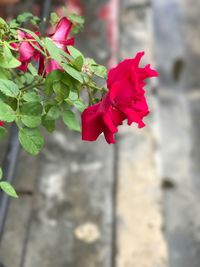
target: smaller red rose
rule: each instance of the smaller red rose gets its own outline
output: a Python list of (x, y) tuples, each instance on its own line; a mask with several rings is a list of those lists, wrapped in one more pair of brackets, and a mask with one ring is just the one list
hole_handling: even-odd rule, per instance
[[(28, 67), (28, 65), (31, 61), (33, 59), (37, 61), (39, 60), (40, 53), (39, 52), (35, 47), (39, 47), (38, 43), (35, 40), (31, 35), (20, 30), (18, 30), (18, 38), (20, 42), (19, 44), (15, 43), (10, 44), (19, 52), (19, 56), (18, 60), (22, 63), (21, 64), (18, 68), (24, 72), (26, 72)], [(40, 32), (36, 32), (34, 33), (38, 36), (40, 36)]]
[[(57, 62), (49, 57), (45, 57), (37, 48), (43, 49), (31, 35), (20, 30), (19, 29), (18, 34), (19, 43), (14, 43), (10, 44), (19, 52), (19, 56), (18, 60), (22, 63), (18, 68), (24, 72), (27, 72), (28, 65), (31, 61), (33, 59), (39, 63), (39, 68), (38, 73), (42, 75), (48, 75), (52, 71), (58, 69), (62, 69)], [(48, 36), (57, 47), (68, 53), (67, 46), (74, 46), (74, 38), (68, 38), (70, 31), (72, 27), (72, 23), (64, 16), (58, 23), (54, 33)], [(40, 36), (40, 32), (35, 32), (36, 36)]]
[[(55, 45), (64, 51), (68, 53), (67, 45), (68, 46), (73, 46), (74, 44), (74, 38), (68, 38), (69, 35), (72, 27), (72, 23), (65, 17), (63, 17), (58, 23), (57, 25), (54, 33), (48, 36), (52, 41)], [(45, 68), (45, 73), (46, 75), (52, 71), (58, 69), (62, 69), (56, 61), (50, 58), (50, 59), (45, 58), (43, 55), (40, 55), (39, 74), (43, 74)]]

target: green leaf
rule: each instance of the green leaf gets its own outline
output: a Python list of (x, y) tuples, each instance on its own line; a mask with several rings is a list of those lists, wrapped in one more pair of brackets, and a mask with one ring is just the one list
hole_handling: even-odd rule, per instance
[[(74, 94), (73, 96), (71, 93), (70, 91), (70, 95), (71, 94), (66, 100), (65, 98), (65, 102), (71, 106), (77, 107), (75, 108), (81, 112), (83, 112), (85, 110), (86, 106), (84, 102), (80, 99), (76, 99), (78, 98), (78, 95)], [(71, 92), (73, 93), (75, 92)]]
[(80, 124), (79, 123), (76, 118), (75, 114), (70, 110), (65, 110), (62, 115), (63, 120), (65, 124), (69, 127), (69, 129), (80, 132), (81, 130)]
[(50, 107), (46, 115), (42, 117), (42, 125), (46, 128), (48, 132), (52, 133), (55, 129), (55, 120), (59, 118), (60, 114), (60, 110), (57, 106), (54, 106)]
[(71, 91), (70, 90), (69, 99), (72, 101), (78, 100), (78, 96), (79, 97), (77, 92)]
[(76, 100), (74, 103), (74, 106), (81, 112), (82, 112), (86, 109), (86, 105), (80, 100)]
[(63, 76), (63, 72), (60, 70), (55, 70), (51, 72), (50, 72), (46, 78), (45, 81), (45, 92), (48, 96), (52, 94), (50, 93), (53, 93), (53, 84), (60, 81), (61, 80)]
[(0, 17), (0, 27), (4, 27), (8, 25), (7, 24), (5, 20), (4, 19)]
[(83, 24), (84, 22), (84, 18), (83, 17), (78, 15), (74, 13), (70, 14), (68, 15), (70, 16), (68, 16), (71, 22), (75, 24), (79, 23), (77, 24)]
[(0, 103), (5, 102), (5, 104), (8, 100), (8, 97), (6, 96), (2, 93), (1, 92), (0, 90)]
[(9, 98), (6, 96), (4, 97), (8, 98), (3, 101), (3, 102), (7, 103), (15, 112), (17, 108), (17, 99), (15, 98)]
[(63, 72), (63, 75), (61, 80), (63, 84), (64, 83), (70, 90), (71, 91), (76, 91), (80, 89), (81, 89), (81, 85), (79, 81), (76, 80), (71, 76), (67, 73), (65, 72)]
[(40, 131), (36, 128), (37, 129), (22, 128), (19, 132), (19, 140), (23, 148), (28, 152), (33, 155), (37, 155), (40, 151), (44, 145), (44, 139)]
[(38, 25), (40, 22), (40, 18), (36, 16), (32, 16), (34, 17), (31, 19), (30, 18), (30, 23), (32, 23), (32, 25), (37, 26), (38, 26)]
[(35, 79), (35, 77), (31, 74), (27, 72), (27, 73), (24, 74), (25, 81), (28, 85), (32, 84)]
[(21, 62), (19, 61), (13, 56), (7, 43), (6, 44), (5, 42), (3, 47), (1, 52), (0, 50), (0, 67), (5, 68), (15, 68), (21, 65)]
[(43, 108), (41, 104), (42, 103), (36, 102), (26, 102), (28, 103), (24, 103), (21, 107), (21, 114), (26, 115), (41, 115), (42, 113)]
[(47, 50), (49, 53), (52, 59), (59, 63), (60, 64), (65, 61), (67, 60), (65, 59), (70, 60), (73, 58), (71, 56), (54, 44), (52, 40), (49, 38), (45, 38), (44, 40)]
[(41, 123), (41, 117), (37, 116), (26, 115), (22, 115), (21, 117), (21, 121), (22, 121), (24, 125), (30, 128), (34, 128), (38, 127)]
[(105, 67), (101, 65), (92, 65), (91, 68), (92, 70), (95, 74), (96, 75), (101, 78), (106, 78), (107, 76), (107, 71), (106, 67)]
[(80, 31), (82, 31), (84, 23), (84, 18), (80, 16), (79, 16), (76, 14), (69, 14), (68, 16), (73, 25), (72, 32), (76, 34), (77, 33)]
[(53, 89), (56, 94), (58, 101), (61, 101), (68, 97), (69, 93), (69, 89), (65, 84), (60, 81), (61, 82), (57, 82), (53, 84)]
[(30, 63), (28, 65), (28, 69), (33, 76), (37, 76), (38, 74), (37, 69), (32, 65), (34, 64)]
[(7, 194), (12, 197), (17, 198), (18, 198), (18, 196), (15, 190), (12, 185), (7, 182), (3, 181), (1, 182), (0, 183), (0, 188)]
[(84, 63), (84, 60), (82, 56), (78, 56), (75, 60), (71, 61), (71, 63), (74, 67), (75, 66), (76, 69), (80, 71), (81, 71)]
[(0, 129), (0, 139), (2, 139), (6, 136), (7, 132), (7, 129), (1, 126)]
[(42, 99), (40, 95), (39, 95), (35, 92), (28, 92), (23, 95), (23, 99), (28, 102), (40, 102)]
[(85, 65), (88, 65), (92, 71), (93, 73), (94, 71), (95, 75), (101, 78), (107, 78), (107, 70), (105, 66), (97, 64), (93, 59), (89, 58), (87, 58), (85, 63), (87, 64)]
[(1, 79), (0, 80), (0, 91), (7, 96), (11, 97), (15, 97), (13, 98), (17, 97), (17, 96), (19, 93), (19, 89), (17, 85), (13, 82), (9, 80)]
[(55, 120), (48, 118), (46, 115), (42, 117), (42, 124), (46, 129), (48, 132), (52, 133), (55, 129)]
[(45, 38), (44, 41), (45, 39), (45, 44), (48, 51), (52, 59), (53, 59), (60, 64), (62, 63), (62, 57), (60, 51), (60, 49), (54, 44), (50, 38)]
[(41, 104), (38, 102), (26, 102), (28, 103), (24, 103), (21, 108), (21, 119), (24, 125), (30, 128), (34, 128), (38, 127), (41, 123), (41, 117), (43, 108)]
[(88, 74), (84, 73), (83, 72), (83, 77), (84, 81), (86, 84), (90, 82), (90, 81), (91, 73), (90, 76)]
[(47, 119), (51, 120), (55, 120), (59, 118), (60, 114), (60, 109), (56, 106), (54, 106), (50, 108), (46, 116)]
[(68, 46), (67, 48), (69, 52), (72, 56), (74, 58), (76, 58), (80, 56), (83, 58), (84, 58), (83, 54), (77, 49), (73, 46)]
[(28, 12), (25, 12), (17, 16), (17, 20), (19, 23), (23, 23), (29, 20), (33, 17), (32, 13)]
[(0, 67), (0, 79), (5, 79), (6, 80), (10, 79), (11, 76), (9, 71), (6, 69)]
[(63, 56), (63, 60), (64, 62), (68, 62), (68, 60), (71, 61), (73, 59), (72, 56), (67, 53), (63, 50), (59, 48), (58, 48), (56, 45), (57, 49), (59, 49), (60, 54)]
[[(9, 24), (10, 28), (11, 28), (11, 32), (13, 32), (13, 29), (12, 28), (16, 28), (19, 27), (19, 24), (16, 19), (14, 19), (10, 21)], [(15, 30), (14, 29), (14, 31), (15, 31)], [(16, 35), (16, 32), (15, 33)]]
[(50, 22), (52, 26), (56, 25), (59, 21), (59, 17), (58, 16), (55, 12), (51, 12), (50, 17)]
[(37, 16), (33, 16), (33, 14), (28, 12), (25, 12), (19, 15), (18, 16), (16, 20), (19, 24), (24, 24), (22, 23), (29, 22), (33, 24), (33, 25), (37, 25), (40, 21), (40, 20)]
[(0, 169), (0, 180), (1, 180), (3, 176), (3, 172), (1, 167)]
[(40, 21), (39, 17), (35, 16), (32, 15), (34, 14), (27, 12), (25, 12), (23, 13), (19, 15), (18, 15), (17, 19), (16, 19), (19, 24), (22, 24), (26, 22), (29, 22), (36, 26)]
[(71, 66), (67, 64), (61, 64), (61, 65), (66, 72), (72, 77), (81, 83), (82, 83), (84, 82), (83, 77), (81, 73), (81, 72), (78, 71)]
[(8, 122), (13, 122), (15, 119), (15, 113), (13, 109), (8, 105), (2, 102), (0, 104), (0, 120)]

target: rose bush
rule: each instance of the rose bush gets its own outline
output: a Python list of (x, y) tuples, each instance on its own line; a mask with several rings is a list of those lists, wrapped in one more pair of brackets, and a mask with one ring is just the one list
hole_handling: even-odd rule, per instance
[[(55, 129), (57, 120), (61, 118), (66, 126), (71, 130), (82, 131), (82, 139), (88, 141), (94, 141), (103, 132), (108, 143), (115, 143), (114, 135), (118, 130), (118, 126), (122, 124), (125, 119), (130, 126), (134, 121), (140, 127), (144, 126), (143, 118), (149, 113), (144, 91), (145, 79), (157, 76), (157, 72), (148, 65), (144, 68), (138, 67), (144, 52), (138, 53), (135, 58), (125, 60), (108, 72), (107, 78), (107, 69), (90, 58), (85, 58), (83, 54), (74, 47), (75, 39), (73, 35), (83, 28), (83, 18), (73, 14), (59, 19), (55, 13), (51, 14), (51, 23), (55, 28), (52, 34), (42, 36), (39, 30), (40, 19), (29, 13), (24, 13), (8, 23), (0, 18), (0, 138), (5, 137), (7, 123), (15, 122), (19, 130), (19, 141), (23, 148), (32, 155), (38, 155), (44, 144), (44, 138), (40, 128), (44, 127), (51, 134)], [(1, 180), (0, 185), (1, 189), (13, 196), (17, 196), (12, 186)], [(103, 87), (98, 85), (96, 77), (107, 80), (107, 86)], [(33, 31), (23, 27), (24, 23), (32, 25)], [(82, 114), (82, 130), (79, 119), (77, 118), (78, 112)], [(0, 169), (0, 180), (3, 173)]]

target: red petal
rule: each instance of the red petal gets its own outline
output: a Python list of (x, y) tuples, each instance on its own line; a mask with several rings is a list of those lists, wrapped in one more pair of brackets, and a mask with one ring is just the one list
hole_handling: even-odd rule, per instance
[(50, 60), (47, 61), (46, 66), (46, 72), (47, 76), (49, 72), (50, 74), (51, 71), (59, 69), (62, 70), (62, 69), (59, 65), (55, 60), (50, 59)]
[(108, 74), (108, 78), (107, 83), (109, 89), (115, 81), (116, 82), (119, 81), (119, 80), (128, 78), (130, 75), (130, 70), (132, 76), (138, 65), (141, 59), (144, 54), (144, 52), (141, 52), (137, 53), (136, 57), (131, 59), (127, 59), (121, 62), (114, 68), (110, 70)]
[(89, 141), (95, 141), (98, 137), (103, 131), (104, 126), (103, 125), (102, 113), (97, 113), (97, 111), (99, 104), (96, 104), (84, 110), (84, 111), (82, 114), (82, 140)]
[(22, 64), (17, 68), (20, 70), (24, 72), (26, 72), (28, 67), (29, 62), (27, 61), (25, 61), (20, 63)]
[(62, 41), (66, 39), (67, 38), (72, 27), (72, 23), (65, 17), (61, 19), (57, 25), (56, 29), (54, 34), (51, 35), (52, 40), (58, 41)]
[(124, 108), (123, 110), (124, 114), (126, 114), (128, 121), (128, 125), (130, 125), (134, 122), (137, 123), (139, 128), (141, 128), (145, 126), (145, 124), (142, 120), (143, 116), (142, 118), (139, 113), (129, 108)]
[(108, 144), (115, 144), (116, 142), (114, 137), (114, 133), (111, 132), (107, 129), (104, 130), (104, 135), (106, 140)]
[(20, 55), (19, 60), (21, 61), (25, 61), (29, 60), (28, 61), (34, 56), (35, 50), (28, 42), (23, 42), (20, 44), (19, 51)]
[(95, 141), (101, 133), (104, 133), (105, 138), (108, 143), (115, 143), (114, 136), (114, 132), (115, 134), (118, 130), (115, 123), (112, 118), (113, 118), (112, 113), (112, 108), (111, 104), (108, 111), (105, 107), (107, 103), (107, 97), (105, 97), (101, 102), (97, 104), (87, 108), (82, 114), (82, 140), (91, 141)]

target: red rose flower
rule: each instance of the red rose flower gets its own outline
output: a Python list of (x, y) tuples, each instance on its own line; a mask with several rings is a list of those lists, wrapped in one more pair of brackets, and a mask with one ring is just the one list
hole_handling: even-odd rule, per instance
[(141, 69), (138, 66), (144, 53), (142, 52), (137, 54), (134, 59), (128, 59), (122, 62), (116, 67), (109, 72), (108, 77), (107, 84), (109, 91), (98, 104), (88, 107), (82, 114), (82, 140), (92, 141), (96, 140), (101, 133), (104, 133), (107, 143), (115, 143), (114, 135), (118, 130), (117, 128), (126, 118), (129, 126), (134, 122), (136, 122), (140, 128), (145, 126), (143, 119), (149, 112), (147, 103), (144, 95), (145, 93), (143, 88), (145, 84), (144, 79), (158, 76), (158, 73), (150, 68), (150, 64)]
[[(20, 30), (18, 30), (18, 38), (21, 42), (19, 44), (13, 43), (12, 46), (19, 52), (19, 56), (18, 60), (22, 63), (21, 64), (18, 68), (24, 72), (26, 72), (28, 67), (28, 64), (32, 61), (30, 60), (35, 59), (37, 62), (39, 59), (40, 54), (39, 52), (34, 46), (39, 46), (38, 44), (31, 35)], [(35, 33), (38, 37), (40, 34), (39, 32), (35, 32)]]
[[(50, 58), (50, 59), (45, 58), (36, 48), (36, 46), (41, 49), (42, 49), (34, 38), (34, 37), (29, 34), (25, 33), (22, 31), (18, 31), (18, 38), (20, 42), (19, 44), (13, 43), (12, 46), (19, 52), (19, 56), (18, 60), (22, 63), (19, 67), (19, 69), (25, 72), (27, 71), (28, 65), (31, 61), (33, 59), (37, 61), (39, 61), (39, 74), (47, 74), (52, 71), (58, 69), (62, 69), (56, 61)], [(67, 46), (72, 45), (70, 46), (74, 45), (74, 38), (67, 39), (69, 34), (72, 27), (72, 23), (66, 18), (64, 16), (59, 22), (54, 33), (48, 36), (53, 42), (56, 46), (62, 49), (63, 51), (68, 52)], [(40, 36), (40, 32), (35, 32), (36, 36)]]
[(97, 104), (94, 105), (87, 108), (82, 114), (82, 139), (84, 140), (91, 141), (95, 141), (99, 135), (103, 132), (107, 142), (110, 143), (114, 143), (114, 140), (113, 135), (118, 131), (117, 126), (120, 125), (125, 118), (121, 112), (113, 106), (112, 107), (112, 102), (109, 93), (104, 96), (104, 97), (102, 101)]
[(1, 120), (0, 122), (0, 127), (4, 126), (3, 125), (3, 122)]
[[(67, 46), (71, 46), (74, 45), (74, 38), (72, 38), (68, 39), (69, 34), (72, 27), (72, 23), (66, 18), (65, 17), (61, 19), (57, 25), (55, 32), (53, 34), (49, 35), (50, 39), (52, 40), (55, 45), (64, 51), (68, 53), (68, 51)], [(62, 69), (56, 61), (52, 59), (46, 59), (42, 54), (40, 57), (39, 74), (42, 74), (45, 67), (45, 73), (47, 74), (52, 71), (58, 69)]]

